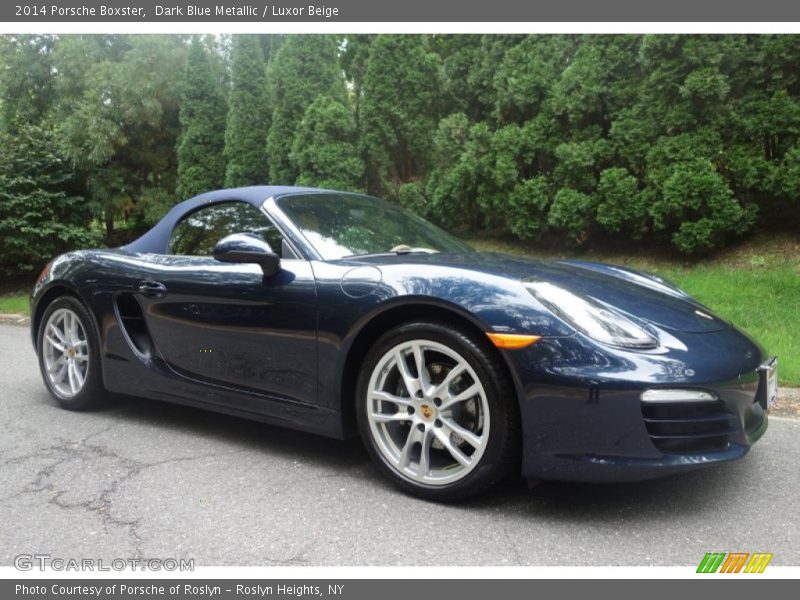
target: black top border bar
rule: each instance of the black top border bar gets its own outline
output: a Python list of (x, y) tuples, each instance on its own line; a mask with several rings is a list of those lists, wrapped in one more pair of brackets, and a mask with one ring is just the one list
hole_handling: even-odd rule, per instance
[(726, 0), (673, 0), (666, 2), (635, 0), (494, 0), (405, 0), (399, 1), (365, 0), (330, 0), (314, 1), (280, 0), (276, 3), (253, 0), (197, 0), (193, 2), (161, 0), (14, 0), (0, 4), (0, 20), (5, 23), (68, 22), (231, 22), (257, 23), (306, 22), (541, 22), (800, 22), (800, 3), (783, 0)]

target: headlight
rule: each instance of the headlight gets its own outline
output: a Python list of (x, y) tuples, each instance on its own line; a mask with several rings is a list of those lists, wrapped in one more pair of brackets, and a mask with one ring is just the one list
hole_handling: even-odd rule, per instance
[(580, 296), (559, 286), (543, 281), (523, 281), (524, 286), (544, 305), (555, 314), (584, 334), (597, 341), (612, 346), (641, 349), (657, 347), (658, 341), (641, 327), (623, 315), (609, 307), (591, 298)]

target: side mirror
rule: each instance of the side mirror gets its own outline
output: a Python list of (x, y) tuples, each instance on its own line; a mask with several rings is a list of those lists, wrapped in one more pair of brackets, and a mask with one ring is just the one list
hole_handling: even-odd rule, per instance
[(236, 233), (227, 236), (218, 242), (213, 249), (213, 257), (221, 262), (236, 263), (254, 263), (260, 265), (264, 276), (272, 276), (280, 270), (280, 258), (263, 238), (251, 233)]

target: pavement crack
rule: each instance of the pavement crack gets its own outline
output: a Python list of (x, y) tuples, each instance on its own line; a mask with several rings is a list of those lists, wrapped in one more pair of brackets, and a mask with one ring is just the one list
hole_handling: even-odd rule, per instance
[[(21, 455), (2, 458), (0, 465), (9, 466), (36, 460), (45, 460), (44, 464), (34, 472), (32, 478), (18, 491), (0, 499), (3, 504), (31, 494), (47, 494), (47, 502), (61, 510), (86, 510), (98, 516), (105, 532), (114, 526), (127, 530), (136, 558), (143, 558), (142, 539), (140, 534), (141, 522), (139, 518), (122, 518), (115, 511), (114, 500), (122, 485), (141, 474), (144, 470), (175, 463), (203, 460), (215, 457), (214, 453), (176, 457), (153, 461), (142, 461), (123, 456), (104, 445), (92, 441), (117, 426), (113, 424), (88, 434), (77, 440), (61, 440), (56, 444)], [(98, 478), (103, 471), (110, 480), (100, 482), (98, 490), (89, 497), (75, 500), (69, 498), (85, 491), (76, 489), (73, 478), (63, 481), (58, 481), (58, 470), (75, 461), (82, 463), (95, 463), (107, 460), (111, 465), (99, 465), (93, 472)]]

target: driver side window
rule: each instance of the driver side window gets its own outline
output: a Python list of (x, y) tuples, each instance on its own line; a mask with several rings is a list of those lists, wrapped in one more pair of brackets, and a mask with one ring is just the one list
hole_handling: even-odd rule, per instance
[(229, 201), (210, 205), (194, 211), (183, 217), (173, 229), (169, 244), (169, 254), (195, 256), (211, 256), (214, 246), (225, 236), (235, 233), (252, 233), (262, 237), (281, 258), (294, 258), (294, 256), (284, 256), (284, 248), (283, 237), (277, 229), (261, 211), (249, 203), (237, 201)]

